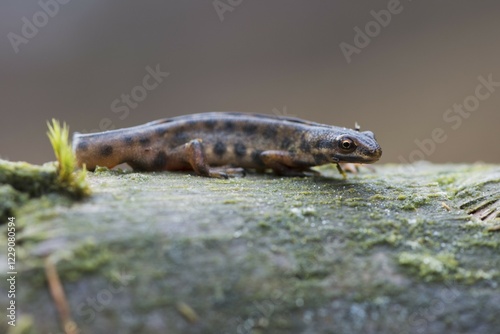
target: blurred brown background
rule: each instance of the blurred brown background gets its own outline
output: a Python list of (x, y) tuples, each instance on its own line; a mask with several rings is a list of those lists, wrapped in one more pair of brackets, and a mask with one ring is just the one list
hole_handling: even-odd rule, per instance
[[(396, 1), (261, 1), (239, 0), (203, 1), (95, 1), (42, 0), (38, 1), (2, 1), (0, 5), (1, 58), (0, 77), (1, 117), (0, 128), (0, 154), (2, 158), (40, 163), (54, 159), (46, 133), (46, 121), (53, 118), (68, 122), (72, 131), (89, 131), (114, 127), (126, 127), (169, 116), (208, 111), (238, 111), (291, 115), (324, 123), (352, 127), (355, 121), (375, 133), (384, 151), (382, 162), (401, 162), (423, 157), (433, 162), (500, 162), (500, 86), (481, 101), (473, 97), (481, 76), (500, 83), (500, 1), (401, 1), (398, 6)], [(366, 23), (371, 30), (370, 42), (352, 54), (350, 64), (339, 46), (343, 42), (355, 46), (355, 27), (365, 30)], [(161, 72), (170, 72), (157, 87), (148, 91), (141, 87), (148, 68), (154, 69), (158, 64)], [(379, 13), (389, 7), (394, 11), (385, 27), (369, 22), (375, 20), (372, 11)], [(448, 109), (465, 101), (474, 109), (466, 118)], [(126, 106), (121, 97), (132, 92), (139, 100), (134, 108)], [(447, 138), (440, 144), (432, 140), (432, 131), (439, 127)], [(424, 150), (418, 147), (415, 140), (427, 142)], [(483, 86), (481, 93), (489, 92)]]

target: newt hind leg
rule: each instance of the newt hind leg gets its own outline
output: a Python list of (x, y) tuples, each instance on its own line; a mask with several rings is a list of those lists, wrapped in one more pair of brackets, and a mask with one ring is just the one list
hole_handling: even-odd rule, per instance
[(208, 165), (202, 141), (201, 139), (194, 139), (183, 145), (176, 148), (171, 155), (178, 161), (185, 161), (197, 175), (214, 178), (224, 178), (226, 179), (230, 176), (238, 176), (236, 175), (245, 176), (244, 169), (240, 168), (211, 167)]

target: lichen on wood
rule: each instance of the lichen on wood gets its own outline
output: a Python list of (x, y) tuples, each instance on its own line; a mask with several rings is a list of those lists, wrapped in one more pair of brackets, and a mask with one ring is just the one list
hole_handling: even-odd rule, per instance
[(14, 210), (23, 228), (18, 262), (24, 267), (18, 303), (40, 333), (60, 331), (54, 305), (48, 295), (44, 281), (42, 256), (50, 255), (58, 269), (74, 320), (83, 332), (158, 333), (302, 333), (384, 332), (389, 333), (494, 332), (500, 325), (499, 251), (500, 233), (488, 230), (499, 223), (498, 218), (483, 220), (469, 212), (475, 199), (488, 195), (495, 200), (499, 200), (500, 165), (443, 165), (421, 164), (412, 166), (378, 165), (376, 173), (363, 171), (344, 180), (332, 166), (320, 167), (323, 177), (289, 178), (250, 173), (247, 177), (224, 180), (204, 178), (185, 173), (136, 173), (101, 169), (87, 176), (94, 194), (82, 202), (47, 201), (46, 196), (31, 200)]

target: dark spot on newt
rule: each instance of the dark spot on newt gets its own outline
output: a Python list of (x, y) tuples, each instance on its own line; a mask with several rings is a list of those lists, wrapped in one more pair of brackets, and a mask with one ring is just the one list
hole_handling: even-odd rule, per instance
[(186, 128), (189, 129), (195, 129), (200, 128), (198, 127), (202, 124), (199, 120), (193, 119), (189, 120), (188, 119), (185, 123)]
[(212, 130), (216, 126), (217, 122), (215, 119), (209, 119), (205, 121), (205, 125), (207, 129)]
[(150, 144), (150, 139), (147, 137), (141, 137), (139, 140), (139, 141), (141, 145), (142, 146), (146, 146)]
[(331, 144), (331, 141), (324, 139), (322, 139), (317, 142), (317, 148), (320, 149), (326, 149), (330, 148)]
[(106, 157), (106, 156), (110, 156), (113, 152), (113, 147), (110, 145), (105, 145), (100, 148), (100, 155)]
[(189, 139), (189, 135), (185, 132), (184, 128), (180, 127), (174, 134), (174, 136), (173, 140), (176, 146), (179, 145), (181, 145), (187, 143)]
[(134, 141), (132, 137), (128, 136), (125, 136), (123, 140), (125, 144), (129, 146), (133, 144), (133, 140)]
[(286, 138), (281, 142), (281, 148), (284, 149), (288, 149), (292, 143), (292, 139), (288, 137), (284, 137)]
[(272, 125), (267, 125), (269, 126), (266, 126), (263, 132), (263, 136), (268, 139), (276, 137), (277, 133), (277, 129), (276, 127)]
[(154, 169), (158, 170), (159, 169), (163, 169), (165, 166), (167, 162), (167, 156), (165, 152), (161, 151), (155, 157), (153, 161), (153, 165)]
[(306, 138), (302, 138), (301, 140), (300, 147), (301, 151), (305, 153), (310, 153), (311, 149), (311, 147), (310, 143)]
[(155, 133), (159, 136), (161, 137), (164, 136), (167, 131), (165, 127), (158, 127), (155, 129)]
[(214, 145), (213, 151), (216, 155), (220, 156), (224, 155), (227, 149), (226, 145), (223, 142), (219, 141)]
[(88, 144), (85, 142), (81, 142), (77, 145), (77, 149), (82, 151), (86, 151), (88, 148)]
[(184, 125), (179, 125), (181, 126), (178, 126), (174, 128), (174, 133), (173, 131), (174, 135), (175, 135), (179, 133), (185, 132), (185, 128), (186, 129)]
[(328, 161), (327, 156), (325, 154), (319, 153), (318, 154), (314, 154), (313, 157), (316, 164), (322, 164)]
[(265, 166), (264, 162), (262, 160), (261, 156), (262, 150), (255, 150), (257, 151), (253, 151), (251, 155), (252, 160), (256, 165), (261, 166)]
[(230, 131), (234, 129), (235, 127), (234, 123), (231, 121), (228, 120), (224, 122), (224, 129)]
[(243, 126), (243, 132), (247, 135), (253, 135), (256, 131), (258, 127), (256, 124), (247, 124)]
[(234, 151), (236, 156), (238, 157), (242, 157), (246, 155), (246, 147), (243, 143), (239, 142), (237, 142), (234, 146)]

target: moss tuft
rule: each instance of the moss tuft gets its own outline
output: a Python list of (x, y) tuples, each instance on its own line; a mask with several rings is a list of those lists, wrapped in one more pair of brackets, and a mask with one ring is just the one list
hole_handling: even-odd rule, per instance
[(52, 124), (48, 122), (47, 123), (49, 130), (47, 134), (52, 145), (57, 161), (57, 167), (58, 181), (62, 187), (66, 189), (69, 193), (79, 197), (89, 196), (90, 192), (90, 189), (86, 180), (86, 169), (84, 168), (76, 172), (76, 160), (69, 139), (69, 128), (64, 122), (61, 128), (60, 122), (52, 118)]

